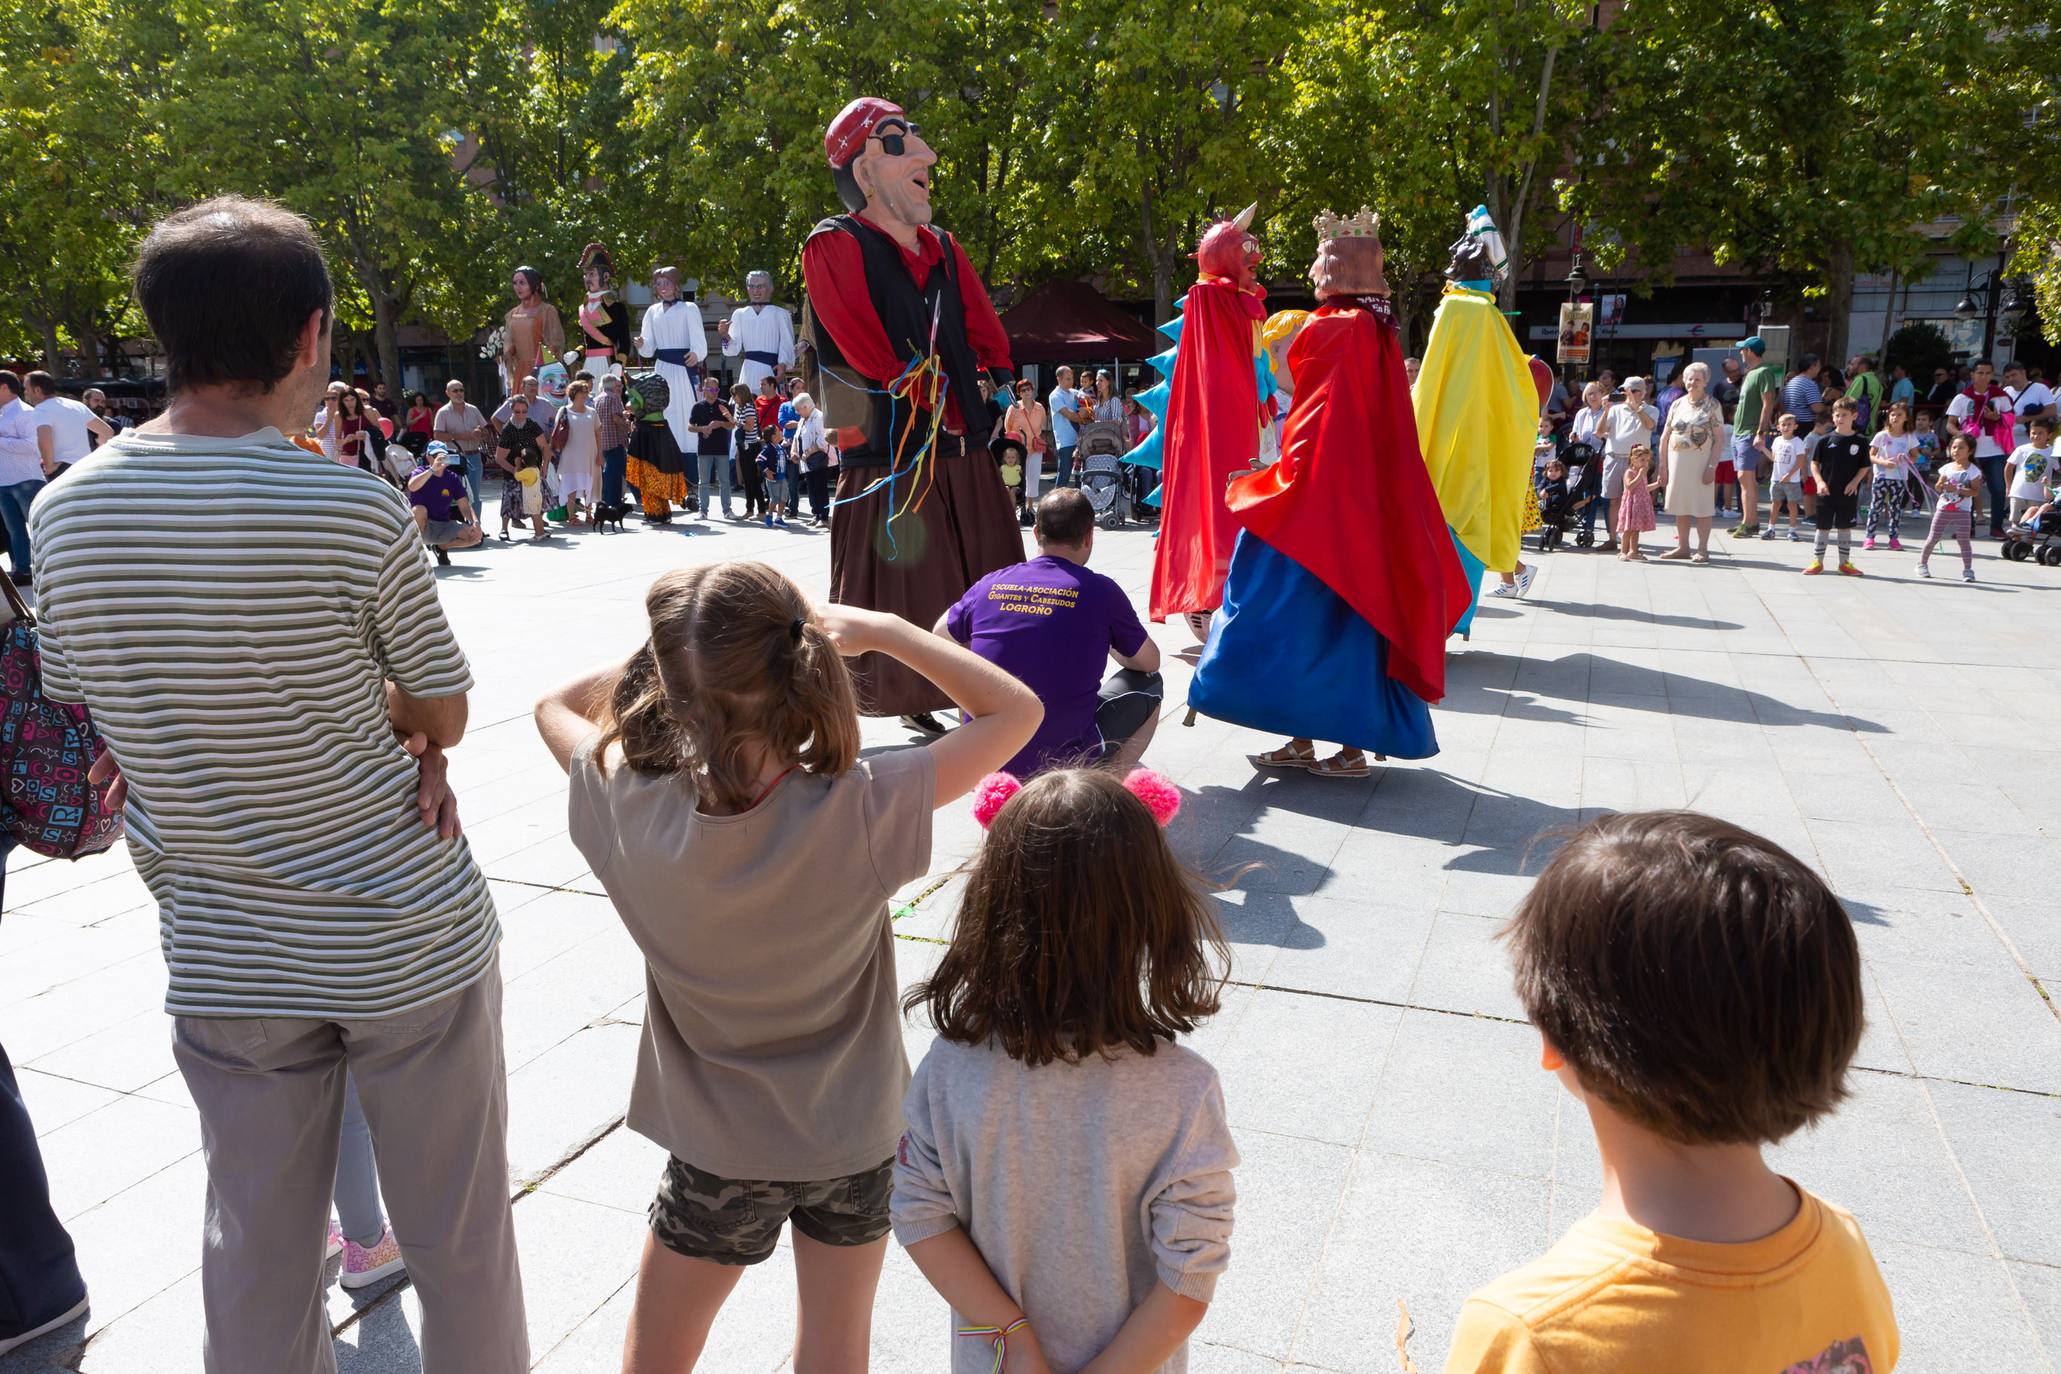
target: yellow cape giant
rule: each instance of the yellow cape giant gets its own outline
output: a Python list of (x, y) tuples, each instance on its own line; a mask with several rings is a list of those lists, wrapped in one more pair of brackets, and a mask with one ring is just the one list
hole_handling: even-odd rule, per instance
[(1491, 294), (1448, 284), (1437, 312), (1412, 397), (1422, 452), (1446, 520), (1461, 544), (1490, 571), (1507, 572), (1516, 569), (1526, 492), (1530, 486), (1539, 412), (1538, 397), (1526, 356)]

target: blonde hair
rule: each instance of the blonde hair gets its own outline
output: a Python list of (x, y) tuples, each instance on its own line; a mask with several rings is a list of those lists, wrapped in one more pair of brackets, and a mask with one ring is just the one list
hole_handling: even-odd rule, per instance
[(645, 596), (651, 636), (632, 656), (611, 695), (597, 758), (620, 743), (624, 762), (641, 773), (687, 775), (695, 782), (699, 804), (718, 813), (741, 813), (755, 801), (757, 778), (749, 745), (759, 745), (776, 759), (819, 775), (838, 776), (855, 766), (860, 746), (856, 697), (844, 660), (794, 582), (762, 563), (733, 562), (692, 567), (664, 574)]

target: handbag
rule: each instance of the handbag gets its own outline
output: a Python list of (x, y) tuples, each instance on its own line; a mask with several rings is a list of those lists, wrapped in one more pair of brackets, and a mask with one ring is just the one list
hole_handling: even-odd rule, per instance
[(14, 617), (0, 641), (0, 690), (4, 690), (4, 716), (0, 716), (0, 778), (4, 778), (4, 806), (0, 806), (0, 830), (21, 845), (47, 857), (75, 859), (107, 850), (123, 832), (121, 813), (106, 809), (101, 792), (86, 777), (106, 748), (84, 705), (56, 702), (44, 695), (35, 617), (9, 579), (0, 579)]

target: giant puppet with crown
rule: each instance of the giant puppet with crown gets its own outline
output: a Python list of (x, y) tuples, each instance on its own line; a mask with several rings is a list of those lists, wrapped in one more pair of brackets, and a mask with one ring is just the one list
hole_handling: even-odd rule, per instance
[[(813, 346), (819, 371), (818, 402), (840, 450), (840, 463), (831, 529), (831, 600), (898, 614), (927, 629), (981, 576), (1023, 560), (1023, 540), (996, 464), (989, 455), (979, 380), (987, 375), (1006, 388), (1011, 363), (1007, 338), (983, 283), (953, 235), (931, 226), (930, 177), (937, 158), (898, 105), (865, 96), (848, 104), (827, 129), (824, 148), (846, 213), (818, 223), (803, 249), (803, 269), (809, 304), (803, 332)], [(925, 728), (940, 728), (929, 713), (950, 704), (938, 687), (877, 652), (853, 660), (861, 710), (870, 716), (906, 716)]]
[[(1366, 754), (1420, 759), (1438, 750), (1428, 706), (1443, 696), (1445, 639), (1473, 596), (1422, 455), (1389, 295), (1376, 217), (1364, 208), (1357, 216), (1318, 216), (1319, 248), (1309, 274), (1319, 303), (1285, 349), (1294, 401), (1280, 432), (1278, 462), (1229, 482), (1221, 503), (1236, 534), (1220, 599), (1189, 693), (1189, 706), (1216, 719), (1293, 736), (1288, 744), (1253, 758), (1258, 765), (1353, 778), (1369, 772)], [(1344, 746), (1321, 760), (1314, 746), (1320, 739)]]

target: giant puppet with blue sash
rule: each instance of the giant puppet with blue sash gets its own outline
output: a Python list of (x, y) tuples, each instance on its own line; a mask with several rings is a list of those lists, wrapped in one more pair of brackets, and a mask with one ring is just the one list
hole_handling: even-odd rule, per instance
[[(831, 526), (831, 600), (896, 614), (928, 629), (980, 576), (1023, 560), (1022, 534), (987, 441), (986, 410), (976, 384), (985, 375), (1007, 388), (1011, 363), (1007, 338), (984, 285), (954, 237), (931, 226), (930, 175), (937, 159), (898, 105), (866, 96), (847, 104), (825, 132), (825, 151), (846, 213), (824, 220), (812, 232), (802, 252), (809, 307), (803, 331), (815, 353), (819, 382), (816, 396), (841, 456)], [(874, 652), (852, 661), (862, 713), (906, 717), (926, 729), (942, 729), (930, 713), (950, 704), (941, 690), (905, 666)]]

